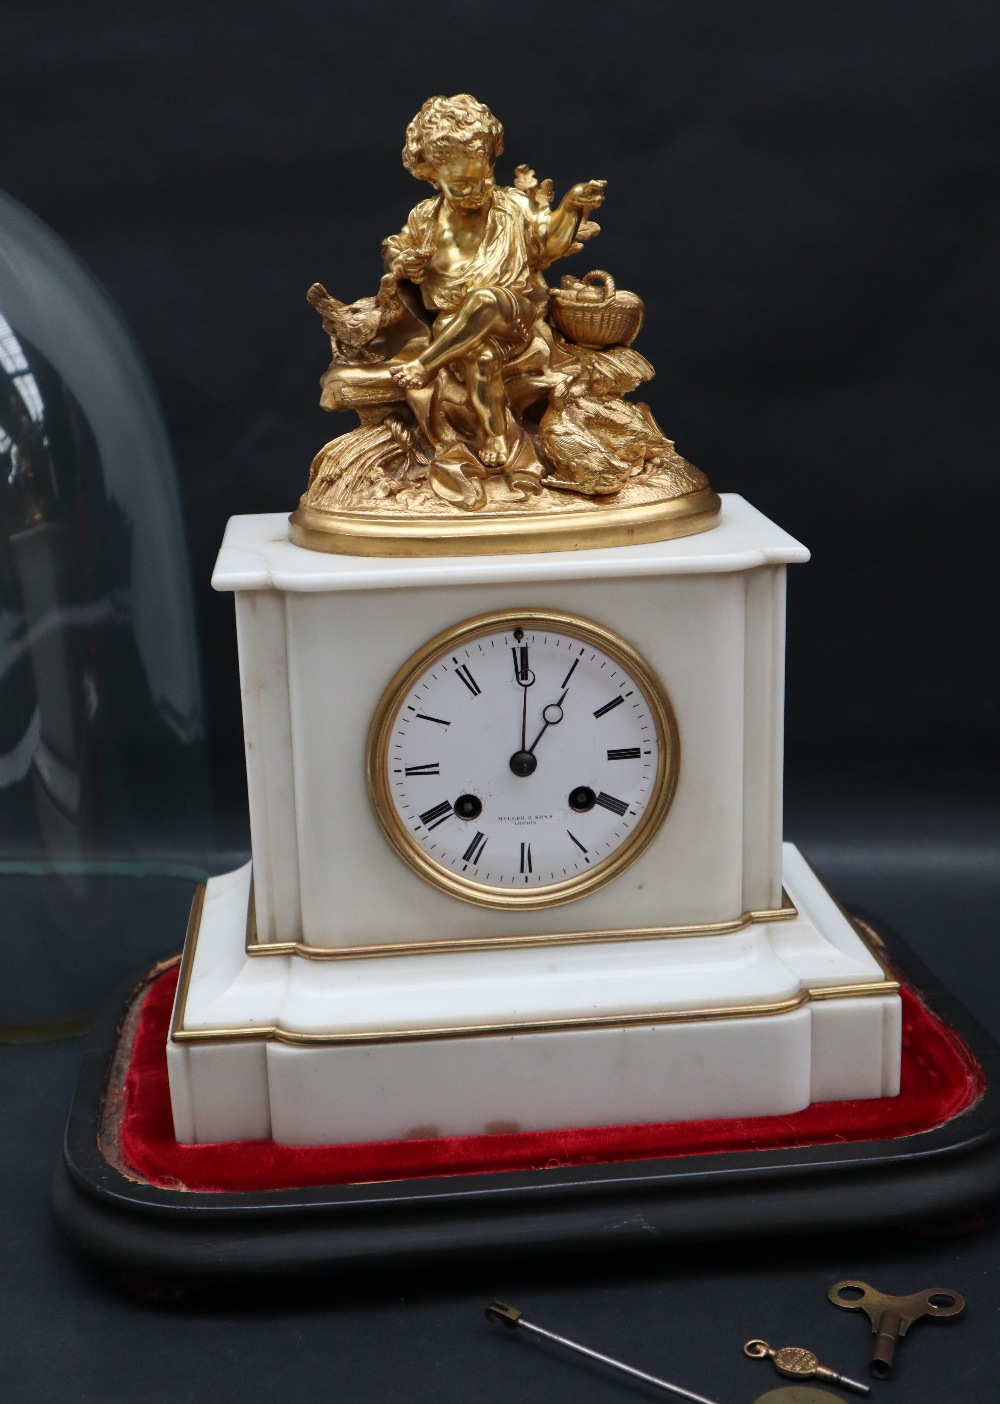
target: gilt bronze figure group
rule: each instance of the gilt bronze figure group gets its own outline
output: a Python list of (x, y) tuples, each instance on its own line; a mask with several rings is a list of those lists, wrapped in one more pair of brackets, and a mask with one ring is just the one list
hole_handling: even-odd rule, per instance
[(372, 536), (383, 541), (378, 554), (444, 554), (607, 544), (685, 534), (714, 525), (719, 505), (703, 474), (678, 454), (645, 405), (624, 398), (653, 376), (653, 368), (631, 345), (643, 322), (643, 303), (600, 269), (550, 288), (543, 274), (556, 261), (580, 251), (600, 230), (590, 216), (604, 202), (604, 180), (583, 180), (554, 204), (553, 184), (518, 165), (513, 188), (495, 184), (495, 162), (503, 150), (503, 128), (489, 109), (468, 94), (429, 98), (408, 127), (402, 161), (412, 175), (433, 185), (435, 193), (415, 206), (403, 228), (383, 242), (384, 273), (375, 296), (342, 303), (317, 282), (307, 294), (331, 340), (332, 360), (321, 382), (323, 408), (356, 410), (361, 426), (332, 440), (316, 455), (300, 508), (292, 518), (292, 540), (322, 549), (369, 553)]

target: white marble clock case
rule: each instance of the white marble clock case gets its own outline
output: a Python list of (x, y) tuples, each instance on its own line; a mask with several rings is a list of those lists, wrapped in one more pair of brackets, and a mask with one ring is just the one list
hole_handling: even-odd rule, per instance
[[(740, 498), (725, 497), (721, 524), (702, 535), (634, 547), (459, 559), (369, 559), (312, 552), (290, 544), (283, 515), (234, 518), (228, 526), (212, 585), (235, 594), (249, 790), (257, 940), (334, 947), (722, 922), (748, 911), (780, 908), (785, 565), (809, 558), (806, 550)], [(393, 675), (419, 646), (448, 627), (486, 612), (517, 607), (562, 610), (613, 629), (641, 653), (668, 689), (680, 732), (680, 773), (671, 810), (657, 837), (636, 863), (608, 886), (567, 906), (517, 913), (470, 906), (419, 880), (390, 850), (369, 804), (365, 780), (366, 737), (375, 706)]]
[[(799, 856), (781, 845), (785, 567), (809, 558), (805, 549), (739, 497), (726, 495), (720, 525), (702, 535), (639, 546), (533, 555), (409, 560), (325, 555), (293, 546), (282, 514), (230, 521), (212, 584), (236, 594), (253, 856), (253, 887), (249, 868), (212, 881), (187, 944), (168, 1055), (176, 1135), (189, 1142), (269, 1136), (290, 1144), (787, 1112), (815, 1101), (894, 1094), (898, 1088), (900, 1009), (895, 987)], [(486, 909), (448, 896), (416, 876), (391, 850), (368, 804), (364, 752), (371, 715), (394, 672), (424, 641), (448, 627), (488, 611), (528, 607), (566, 611), (611, 629), (640, 651), (668, 689), (680, 735), (680, 773), (672, 807), (654, 840), (634, 865), (598, 892), (554, 908), (520, 912)], [(799, 912), (781, 912), (783, 883)], [(643, 932), (644, 939), (614, 939), (624, 929)]]

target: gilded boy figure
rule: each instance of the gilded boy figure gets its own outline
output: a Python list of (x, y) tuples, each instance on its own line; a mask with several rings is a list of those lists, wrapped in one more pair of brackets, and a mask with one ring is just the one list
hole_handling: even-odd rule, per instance
[(502, 365), (525, 348), (532, 338), (535, 322), (546, 314), (549, 294), (540, 271), (572, 250), (583, 218), (603, 202), (604, 181), (593, 180), (574, 185), (555, 209), (517, 189), (494, 185), (494, 164), (503, 147), (503, 128), (488, 108), (467, 94), (429, 99), (408, 127), (403, 163), (415, 177), (428, 181), (440, 193), (416, 206), (401, 233), (386, 240), (383, 249), (387, 272), (420, 285), (424, 306), (434, 314), (431, 343), (413, 360), (394, 366), (391, 375), (404, 390), (421, 388), (443, 366), (457, 362), (484, 439), (477, 455), (486, 467), (501, 468), (507, 459), (507, 402), (502, 379)]
[[(436, 193), (413, 208), (403, 229), (383, 242), (383, 276), (375, 294), (344, 304), (317, 282), (306, 293), (330, 338), (332, 360), (321, 380), (321, 405), (328, 410), (356, 410), (360, 425), (323, 446), (311, 465), (308, 487), (293, 521), (293, 539), (333, 549), (368, 532), (417, 543), (481, 539), (484, 551), (511, 513), (524, 519), (525, 540), (573, 535), (581, 543), (605, 527), (580, 521), (597, 498), (628, 515), (615, 540), (656, 539), (650, 532), (699, 530), (713, 521), (719, 504), (702, 474), (678, 454), (645, 405), (624, 398), (653, 376), (653, 367), (631, 346), (645, 317), (642, 300), (600, 269), (548, 286), (543, 272), (556, 260), (578, 252), (600, 229), (587, 215), (604, 202), (604, 180), (579, 182), (556, 204), (551, 180), (538, 181), (528, 165), (516, 166), (513, 186), (495, 185), (494, 167), (503, 150), (503, 127), (489, 109), (469, 94), (429, 98), (407, 129), (402, 161), (411, 174), (433, 186)], [(478, 528), (455, 521), (468, 513), (478, 517)]]

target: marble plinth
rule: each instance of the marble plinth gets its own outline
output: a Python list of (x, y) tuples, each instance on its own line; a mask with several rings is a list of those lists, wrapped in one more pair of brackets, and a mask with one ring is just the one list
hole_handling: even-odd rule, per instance
[(369, 958), (311, 959), (300, 953), (247, 953), (251, 866), (209, 881), (196, 931), (189, 937), (167, 1053), (177, 1139), (185, 1143), (269, 1137), (283, 1144), (306, 1145), (425, 1136), (789, 1113), (815, 1102), (896, 1095), (899, 1081), (900, 1003), (896, 985), (793, 845), (783, 846), (783, 884), (797, 914), (789, 919), (754, 922), (724, 934)]

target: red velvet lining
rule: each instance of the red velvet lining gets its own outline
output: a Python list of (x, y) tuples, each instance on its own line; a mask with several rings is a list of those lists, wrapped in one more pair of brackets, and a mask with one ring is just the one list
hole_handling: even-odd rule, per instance
[(942, 1124), (968, 1108), (982, 1094), (985, 1084), (981, 1067), (963, 1041), (909, 990), (903, 989), (902, 1091), (898, 1098), (817, 1104), (792, 1115), (412, 1140), (302, 1148), (278, 1145), (266, 1140), (183, 1146), (174, 1141), (165, 1056), (167, 1031), (178, 972), (175, 966), (152, 982), (143, 1007), (126, 1080), (126, 1101), (119, 1136), (123, 1162), (152, 1184), (193, 1191), (253, 1191), (458, 1174), (564, 1167), (572, 1165), (891, 1138), (909, 1135)]

